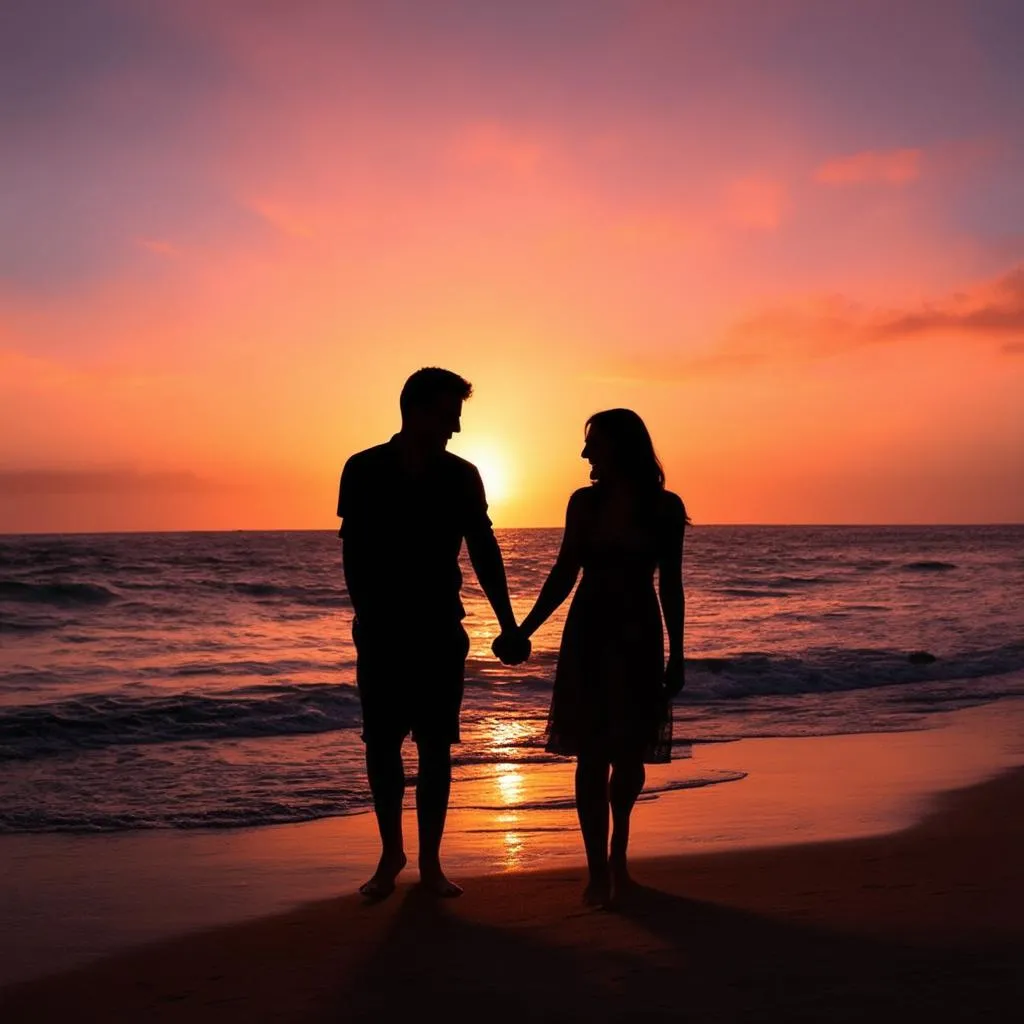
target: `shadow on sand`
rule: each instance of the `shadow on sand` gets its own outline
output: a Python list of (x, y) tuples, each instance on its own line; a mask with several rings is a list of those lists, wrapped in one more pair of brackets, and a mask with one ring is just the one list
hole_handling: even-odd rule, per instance
[(626, 903), (613, 912), (585, 911), (570, 914), (556, 925), (493, 926), (469, 920), (461, 908), (432, 898), (413, 889), (397, 895), (403, 900), (389, 931), (337, 1005), (337, 1019), (408, 1019), (409, 1014), (447, 1021), (607, 1020), (744, 1021), (1007, 1020), (1007, 1006), (1019, 1005), (1024, 989), (1020, 968), (1024, 947), (1020, 942), (964, 951), (926, 948), (840, 934), (682, 897), (638, 884)]

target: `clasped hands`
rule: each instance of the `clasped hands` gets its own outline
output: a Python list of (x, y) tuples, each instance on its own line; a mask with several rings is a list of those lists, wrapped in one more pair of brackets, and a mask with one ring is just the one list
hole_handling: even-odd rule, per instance
[[(532, 649), (531, 640), (517, 627), (501, 632), (492, 643), (492, 652), (504, 665), (517, 665), (526, 661), (530, 656)], [(664, 680), (665, 693), (669, 700), (677, 696), (685, 686), (685, 663), (682, 655), (670, 653), (665, 669)]]
[(492, 643), (492, 652), (504, 665), (517, 665), (526, 661), (530, 656), (532, 648), (531, 641), (518, 626), (513, 629), (504, 630)]

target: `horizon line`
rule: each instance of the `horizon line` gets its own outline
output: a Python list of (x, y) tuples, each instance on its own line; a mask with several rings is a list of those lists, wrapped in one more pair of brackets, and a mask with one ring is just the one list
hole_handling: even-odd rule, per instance
[[(1024, 521), (988, 521), (984, 522), (841, 522), (767, 523), (747, 522), (691, 523), (688, 528), (794, 529), (829, 528), (838, 529), (853, 529), (876, 528), (888, 529), (909, 528), (920, 529), (995, 528), (1024, 527)], [(338, 527), (270, 528), (227, 528), (135, 529), (82, 530), (68, 531), (0, 531), (0, 538), (41, 537), (127, 536), (147, 534), (164, 535), (252, 533), (329, 533), (337, 536)], [(495, 531), (526, 530), (560, 530), (565, 527), (562, 523), (554, 525), (515, 526), (494, 526)]]

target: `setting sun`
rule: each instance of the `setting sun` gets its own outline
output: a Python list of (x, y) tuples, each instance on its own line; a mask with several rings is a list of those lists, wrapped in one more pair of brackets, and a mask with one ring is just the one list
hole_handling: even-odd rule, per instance
[(1024, 1002), (1024, 816), (1024, 601), (1024, 444), (1024, 0), (0, 0), (0, 1006), (12, 1021), (119, 1020), (471, 1020), (777, 1019), (1002, 1020)]
[[(46, 4), (15, 0), (25, 17), (2, 34), (25, 60), (0, 62), (9, 96), (47, 96), (8, 113), (1, 177), (21, 212), (5, 226), (0, 274), (0, 532), (334, 528), (336, 478), (346, 457), (388, 439), (400, 427), (398, 392), (417, 367), (445, 366), (474, 385), (451, 449), (478, 464), (497, 528), (556, 527), (589, 471), (579, 456), (585, 419), (600, 408), (631, 407), (646, 421), (669, 482), (700, 523), (1012, 523), (1024, 519), (1024, 346), (1024, 166), (1016, 72), (1011, 15), (979, 14), (988, 4), (955, 0), (925, 19), (909, 4), (886, 5), (886, 47), (859, 3), (806, 4), (816, 57), (806, 54), (799, 2), (737, 0), (742, 17), (720, 3), (569, 2), (556, 6), (578, 30), (557, 61), (526, 5), (452, 2), (450, 19), (414, 2), (274, 5), (70, 2), (82, 55), (71, 72)], [(870, 103), (849, 86), (875, 66)]]
[(500, 504), (510, 498), (513, 482), (508, 458), (496, 442), (482, 441), (478, 443), (469, 442), (464, 446), (453, 444), (452, 448), (457, 454), (473, 463), (479, 471), (483, 482), (487, 499), (490, 505)]

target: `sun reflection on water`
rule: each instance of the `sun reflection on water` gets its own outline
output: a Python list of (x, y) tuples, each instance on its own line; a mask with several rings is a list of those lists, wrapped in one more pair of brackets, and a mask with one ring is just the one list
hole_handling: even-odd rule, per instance
[(526, 722), (514, 720), (509, 716), (502, 718), (492, 718), (486, 724), (486, 740), (490, 753), (498, 757), (502, 755), (508, 757), (513, 756), (517, 748), (521, 748), (530, 735), (530, 730)]
[(514, 870), (522, 866), (524, 845), (521, 833), (507, 830), (503, 835), (504, 845), (504, 860), (506, 870)]
[(529, 731), (525, 724), (506, 718), (489, 721), (489, 747), (495, 759), (493, 780), (496, 791), (495, 805), (509, 809), (497, 812), (495, 819), (503, 841), (502, 853), (505, 870), (513, 870), (522, 866), (524, 854), (524, 838), (520, 828), (520, 814), (515, 808), (522, 803), (524, 798), (525, 778), (519, 764), (511, 761), (501, 761), (502, 757), (512, 757), (516, 748), (528, 737)]
[(495, 781), (503, 803), (510, 806), (519, 802), (522, 795), (523, 783), (523, 777), (517, 765), (508, 764), (496, 765), (496, 774)]

